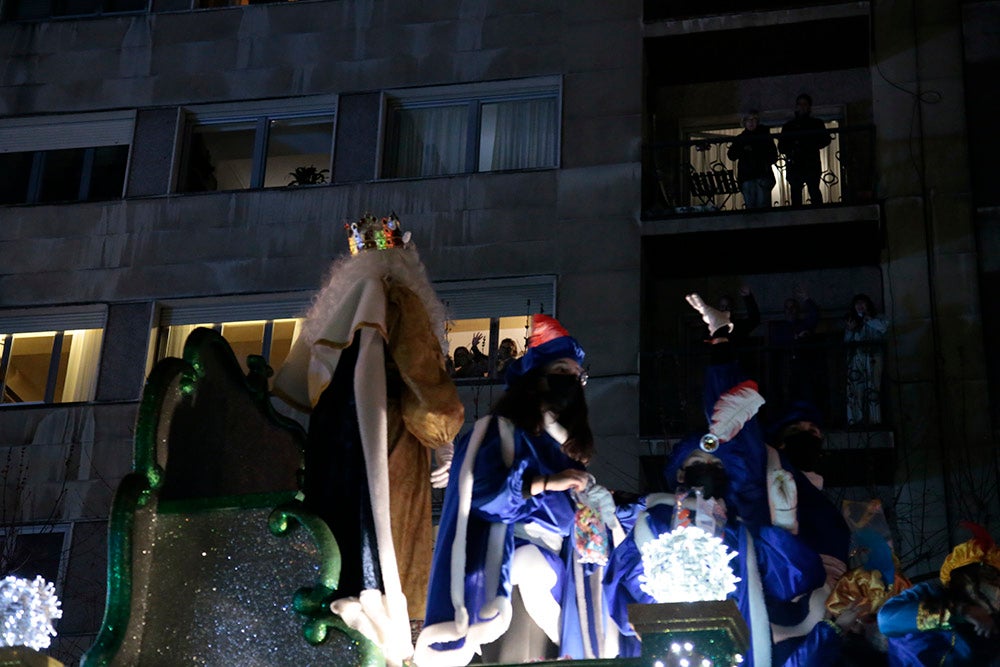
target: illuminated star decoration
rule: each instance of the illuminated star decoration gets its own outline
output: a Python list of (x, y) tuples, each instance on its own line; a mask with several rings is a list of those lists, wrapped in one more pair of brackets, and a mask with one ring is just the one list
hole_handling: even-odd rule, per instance
[(640, 589), (660, 603), (724, 600), (729, 593), (735, 590), (739, 578), (735, 576), (729, 563), (737, 554), (726, 547), (720, 538), (711, 535), (695, 525), (677, 528), (641, 546), (644, 573), (639, 575)]
[(62, 617), (60, 602), (55, 594), (53, 585), (38, 575), (33, 581), (13, 576), (7, 576), (0, 583), (0, 610), (3, 618), (2, 633), (3, 644), (9, 646), (25, 646), (38, 650), (49, 647), (51, 638), (57, 635), (52, 621)]

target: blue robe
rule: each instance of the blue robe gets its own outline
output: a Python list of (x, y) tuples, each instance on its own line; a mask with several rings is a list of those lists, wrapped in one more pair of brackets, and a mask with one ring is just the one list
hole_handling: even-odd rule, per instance
[(996, 637), (987, 639), (977, 636), (970, 625), (960, 622), (938, 629), (922, 629), (918, 623), (918, 613), (922, 602), (939, 601), (944, 596), (944, 587), (937, 579), (918, 584), (887, 600), (878, 612), (879, 629), (888, 639), (889, 663), (891, 667), (906, 667), (918, 665), (927, 665), (983, 667), (1000, 664), (1000, 640)]
[[(424, 628), (417, 643), (416, 662), (422, 666), (467, 664), (482, 647), (502, 636), (510, 624), (511, 576), (515, 551), (536, 549), (534, 570), (552, 586), (537, 605), (529, 599), (524, 587), (521, 595), (531, 616), (544, 628), (554, 629), (560, 655), (576, 658), (598, 657), (606, 639), (603, 630), (607, 616), (601, 594), (602, 567), (577, 561), (572, 539), (576, 506), (570, 491), (550, 492), (525, 497), (521, 490), (535, 476), (551, 475), (569, 468), (583, 469), (582, 465), (562, 453), (559, 443), (545, 431), (536, 436), (513, 427), (508, 420), (486, 417), (456, 444), (433, 560)], [(464, 582), (453, 581), (455, 572), (460, 572)]]
[[(766, 623), (765, 600), (788, 601), (811, 590), (822, 583), (825, 574), (819, 557), (788, 531), (771, 526), (752, 527), (739, 521), (730, 521), (726, 526), (723, 541), (730, 550), (737, 551), (739, 555), (730, 562), (739, 581), (729, 597), (735, 601), (747, 624), (753, 628), (755, 615)], [(612, 617), (622, 635), (622, 658), (641, 655), (641, 644), (628, 623), (627, 606), (633, 603), (654, 603), (655, 599), (641, 590), (639, 577), (643, 572), (639, 531), (633, 529), (625, 541), (614, 550), (605, 572), (606, 595)], [(652, 538), (671, 530), (673, 505), (652, 504), (637, 521), (645, 521)], [(751, 573), (748, 568), (752, 560), (746, 556), (752, 547), (757, 574)], [(752, 649), (743, 664), (751, 667), (755, 664)]]

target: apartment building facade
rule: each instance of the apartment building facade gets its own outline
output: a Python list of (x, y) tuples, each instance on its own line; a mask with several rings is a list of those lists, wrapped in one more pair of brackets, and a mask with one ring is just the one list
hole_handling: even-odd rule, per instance
[[(52, 655), (71, 661), (94, 641), (104, 607), (107, 515), (117, 482), (130, 470), (135, 421), (145, 376), (158, 358), (179, 355), (186, 333), (199, 324), (219, 327), (238, 355), (263, 354), (277, 367), (331, 259), (347, 252), (344, 224), (366, 213), (396, 213), (412, 236), (450, 314), (449, 341), (452, 351), (484, 333), (483, 351), (493, 357), (503, 338), (521, 339), (531, 312), (553, 313), (587, 349), (588, 397), (600, 451), (593, 472), (606, 486), (639, 493), (655, 484), (657, 456), (698, 421), (696, 323), (682, 296), (695, 290), (709, 298), (750, 285), (763, 311), (757, 371), (773, 372), (766, 322), (780, 319), (785, 299), (800, 287), (820, 305), (831, 439), (850, 475), (838, 482), (845, 498), (883, 497), (914, 573), (929, 571), (946, 551), (957, 519), (996, 520), (993, 388), (1000, 369), (984, 342), (998, 324), (984, 306), (996, 290), (996, 197), (989, 181), (991, 74), (997, 72), (998, 2), (807, 2), (699, 3), (314, 0), (244, 5), (183, 0), (69, 2), (4, 0), (0, 25), (4, 67), (0, 80), (0, 333), (3, 338), (0, 444), (7, 459), (3, 530), (19, 568), (32, 559), (58, 587), (65, 611)], [(824, 205), (791, 207), (778, 168), (772, 209), (749, 211), (722, 176), (706, 186), (705, 176), (733, 170), (724, 149), (751, 107), (776, 134), (803, 91), (836, 142), (824, 158)], [(884, 347), (883, 420), (847, 425), (840, 404), (841, 316), (858, 292), (868, 293), (892, 322)], [(486, 378), (458, 379), (469, 422), (486, 412), (503, 387), (492, 366)]]

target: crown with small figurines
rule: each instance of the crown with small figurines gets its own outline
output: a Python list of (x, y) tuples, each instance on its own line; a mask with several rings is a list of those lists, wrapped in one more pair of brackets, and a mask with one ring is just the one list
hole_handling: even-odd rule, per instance
[(361, 217), (358, 221), (344, 224), (351, 254), (356, 255), (363, 251), (376, 250), (386, 250), (399, 247), (403, 247), (409, 242), (410, 232), (402, 232), (400, 220), (393, 211), (389, 216), (378, 218), (369, 213)]

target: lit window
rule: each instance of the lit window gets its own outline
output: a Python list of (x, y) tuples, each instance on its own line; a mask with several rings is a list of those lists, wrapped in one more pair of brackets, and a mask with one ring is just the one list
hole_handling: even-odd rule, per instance
[(55, 18), (62, 18), (144, 12), (148, 9), (148, 0), (13, 0), (5, 4), (6, 8), (4, 13), (7, 20), (45, 20)]
[[(721, 210), (743, 209), (744, 203), (737, 184), (738, 163), (727, 157), (731, 139), (743, 131), (741, 127), (724, 126), (688, 131), (689, 144), (687, 157), (690, 167), (690, 205), (707, 206)], [(824, 202), (839, 202), (842, 197), (839, 120), (827, 120), (826, 127), (831, 131), (831, 144), (819, 151), (821, 166), (820, 188)], [(786, 159), (781, 155), (772, 169), (775, 182), (768, 197), (775, 206), (788, 206), (791, 199), (790, 189), (785, 176)], [(776, 125), (771, 129), (772, 139), (777, 144), (781, 125)], [(719, 187), (718, 182), (721, 177), (730, 183), (730, 187)]]
[[(0, 338), (0, 382), (3, 404), (84, 402), (92, 400), (95, 393), (103, 330), (104, 312), (95, 310), (61, 314), (0, 315)], [(54, 327), (72, 324), (81, 328), (59, 329)], [(49, 325), (54, 328), (43, 331), (38, 330)]]
[(330, 181), (333, 139), (333, 101), (319, 103), (290, 104), (283, 108), (270, 108), (255, 104), (251, 107), (215, 106), (190, 111), (180, 170), (179, 191), (188, 192), (235, 190), (322, 184)]
[(447, 363), (452, 377), (461, 382), (479, 382), (490, 383), (503, 381), (507, 365), (524, 353), (530, 328), (530, 315), (541, 312), (554, 313), (555, 282), (552, 276), (531, 277), (456, 283), (442, 283), (434, 286), (450, 315), (446, 328), (448, 351)]
[(248, 371), (247, 356), (260, 355), (276, 373), (285, 361), (302, 322), (300, 315), (309, 307), (311, 294), (299, 295), (295, 294), (263, 297), (232, 297), (225, 300), (189, 300), (165, 303), (161, 308), (158, 330), (151, 349), (150, 364), (166, 357), (182, 358), (184, 345), (191, 332), (198, 327), (211, 328), (220, 332), (232, 349), (244, 372)]
[(0, 204), (44, 203), (120, 199), (123, 195), (135, 114), (127, 113), (84, 114), (70, 117), (11, 118), (0, 121), (0, 172), (6, 176), (0, 184)]
[(412, 91), (400, 91), (387, 95), (387, 119), (385, 149), (382, 174), (386, 178), (425, 177), (462, 173), (555, 167), (558, 163), (560, 128), (559, 90), (557, 81), (547, 78), (542, 80)]

